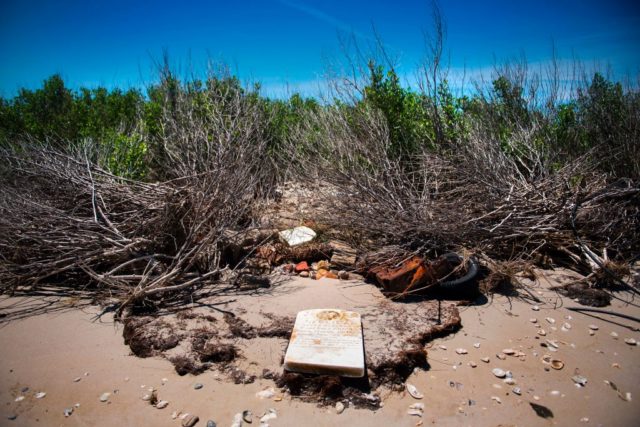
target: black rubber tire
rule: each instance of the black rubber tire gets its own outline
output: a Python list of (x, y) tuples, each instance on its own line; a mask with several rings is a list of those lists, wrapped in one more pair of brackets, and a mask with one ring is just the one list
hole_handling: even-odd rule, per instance
[[(439, 287), (444, 290), (451, 291), (460, 291), (465, 290), (466, 285), (474, 279), (478, 273), (478, 262), (471, 256), (467, 261), (467, 271), (465, 275), (457, 279), (444, 281), (439, 283)], [(457, 265), (458, 265), (464, 261), (463, 257), (455, 253), (448, 253), (441, 256), (446, 259), (446, 260)]]

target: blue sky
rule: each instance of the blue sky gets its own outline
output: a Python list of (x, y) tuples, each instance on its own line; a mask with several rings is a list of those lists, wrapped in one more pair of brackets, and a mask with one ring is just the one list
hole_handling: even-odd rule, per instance
[[(424, 56), (423, 33), (431, 28), (431, 10), (429, 1), (270, 0), (225, 2), (219, 1), (93, 1), (89, 0), (29, 1), (1, 0), (0, 5), (0, 96), (13, 96), (19, 87), (36, 88), (49, 75), (59, 72), (71, 87), (103, 85), (109, 87), (141, 86), (153, 80), (152, 63), (167, 49), (174, 63), (182, 72), (186, 72), (189, 64), (197, 70), (203, 70), (208, 58), (226, 61), (241, 78), (261, 81), (267, 94), (278, 95), (289, 89), (311, 94), (317, 88), (327, 64), (327, 58), (340, 58), (339, 33), (352, 33), (363, 47), (372, 41), (372, 24), (394, 57), (398, 58), (398, 71), (409, 76)], [(632, 1), (613, 0), (605, 1), (583, 0), (528, 1), (506, 0), (478, 1), (440, 1), (440, 7), (447, 26), (446, 54), (454, 71), (465, 68), (471, 75), (489, 69), (494, 63), (524, 54), (531, 63), (542, 64), (549, 60), (554, 42), (559, 59), (569, 59), (575, 56), (590, 64), (610, 65), (617, 76), (640, 74), (640, 7)]]

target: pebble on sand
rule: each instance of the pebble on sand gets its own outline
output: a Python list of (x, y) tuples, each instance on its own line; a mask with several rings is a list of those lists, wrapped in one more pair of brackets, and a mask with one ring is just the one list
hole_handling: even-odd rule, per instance
[(335, 406), (335, 410), (337, 414), (341, 414), (345, 409), (345, 405), (341, 402), (337, 402)]
[(45, 397), (47, 393), (45, 392), (39, 392), (35, 394), (35, 398), (38, 399), (44, 398)]
[(202, 389), (203, 388), (203, 384), (201, 383), (198, 383), (194, 384), (193, 388), (196, 390)]
[(506, 376), (506, 372), (503, 370), (499, 368), (494, 368), (492, 371), (492, 372), (495, 376), (499, 378), (503, 378)]
[(71, 416), (74, 410), (72, 409), (74, 408), (65, 408), (63, 412), (64, 416), (67, 417)]
[(457, 354), (463, 355), (468, 353), (468, 351), (466, 349), (462, 348), (457, 348), (456, 351)]
[(106, 392), (102, 394), (99, 399), (102, 402), (106, 402), (108, 401), (111, 394), (107, 392)]
[(156, 405), (156, 409), (162, 409), (166, 408), (169, 404), (169, 402), (165, 400), (160, 400)]
[(589, 329), (594, 330), (594, 331), (599, 329), (599, 327), (597, 325), (591, 324), (587, 327), (589, 327)]

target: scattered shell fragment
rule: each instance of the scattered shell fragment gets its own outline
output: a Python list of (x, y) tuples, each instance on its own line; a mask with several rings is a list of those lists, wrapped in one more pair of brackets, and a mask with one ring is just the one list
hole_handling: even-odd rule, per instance
[(503, 349), (502, 352), (503, 353), (507, 355), (513, 355), (517, 352), (513, 349), (509, 348), (505, 349)]
[(492, 372), (495, 376), (499, 378), (503, 378), (506, 376), (506, 372), (503, 370), (499, 368), (494, 368), (492, 371)]
[(594, 330), (594, 331), (599, 329), (599, 327), (597, 325), (591, 324), (588, 327), (589, 329)]
[(587, 423), (589, 422), (589, 418), (588, 417), (584, 417), (579, 420), (582, 422)]
[(581, 375), (574, 375), (572, 378), (573, 382), (579, 387), (583, 387), (586, 386), (587, 380), (587, 378)]
[(439, 345), (439, 348), (442, 350), (447, 350), (447, 347), (444, 345)]
[(555, 324), (555, 319), (550, 317), (546, 317), (545, 320), (550, 324)]
[(519, 387), (514, 387), (512, 390), (514, 394), (519, 395), (523, 394), (522, 393), (521, 388)]
[(500, 404), (502, 403), (501, 399), (497, 396), (493, 396), (490, 398)]
[(142, 400), (144, 401), (148, 401), (151, 400), (151, 394), (146, 394), (142, 396)]
[(425, 407), (423, 403), (415, 403), (411, 405), (410, 404), (408, 412), (407, 413), (412, 416), (416, 416), (421, 417), (423, 416), (424, 410)]
[(242, 427), (242, 414), (239, 412), (233, 416), (233, 423), (231, 423), (231, 427)]
[(481, 360), (482, 361), (486, 363), (489, 363), (490, 362), (490, 358), (488, 357), (482, 357)]
[(275, 390), (271, 387), (256, 393), (256, 397), (260, 398), (261, 399), (271, 399), (275, 394)]
[(530, 322), (535, 324), (536, 323), (538, 322), (537, 318), (530, 318), (529, 320)]
[(275, 409), (271, 408), (269, 408), (262, 416), (260, 419), (260, 423), (262, 424), (266, 424), (269, 420), (278, 418), (277, 417), (277, 413)]
[(611, 367), (613, 368), (617, 368), (620, 369), (620, 365), (617, 363), (612, 363)]
[(38, 399), (44, 398), (46, 396), (46, 392), (39, 392), (35, 394), (35, 398)]
[(624, 395), (618, 388), (615, 383), (612, 382), (607, 380), (604, 380), (605, 384), (608, 384), (613, 390), (617, 392), (618, 397), (623, 400), (626, 401), (631, 401), (631, 393), (627, 391)]
[(509, 385), (515, 385), (516, 383), (516, 381), (512, 378), (506, 378), (502, 381), (506, 384)]
[(162, 409), (166, 408), (169, 404), (169, 402), (165, 400), (162, 400), (158, 402), (155, 407), (158, 409)]
[(618, 334), (618, 333), (613, 331), (613, 332), (610, 333), (611, 337), (614, 337), (612, 338), (617, 339), (619, 335)]
[(73, 382), (77, 382), (81, 381), (82, 378), (80, 377), (76, 377), (73, 381)]
[(565, 322), (562, 326), (561, 329), (561, 330), (566, 332), (567, 331), (571, 329), (572, 328), (571, 324)]
[(532, 310), (535, 311), (539, 311), (540, 309), (540, 307), (536, 305), (534, 305), (533, 307), (532, 305)]
[(19, 402), (25, 399), (25, 396), (21, 396), (23, 395), (16, 397), (17, 398), (13, 401), (18, 402)]
[(480, 348), (480, 344), (481, 345), (478, 341), (477, 343), (475, 343), (472, 345), (476, 348)]
[(341, 402), (337, 402), (335, 406), (335, 410), (337, 414), (341, 414), (345, 409), (345, 405)]
[(500, 353), (496, 354), (496, 357), (501, 360), (506, 360), (506, 356), (504, 354)]
[(171, 415), (172, 420), (173, 419), (176, 419), (180, 413), (180, 411), (173, 411)]
[(198, 383), (194, 384), (193, 388), (196, 390), (202, 389), (203, 388), (203, 384), (201, 383)]
[(623, 341), (629, 345), (635, 346), (638, 345), (637, 341), (635, 339), (631, 338), (628, 338)]
[(593, 330), (589, 330), (589, 335), (591, 336), (595, 335), (595, 331)]
[(99, 398), (100, 401), (102, 402), (106, 402), (108, 401), (111, 394), (112, 393), (104, 392)]
[(67, 417), (71, 416), (73, 412), (74, 411), (72, 407), (70, 408), (65, 408), (63, 412), (64, 416)]
[(564, 361), (563, 363), (562, 361), (557, 359), (553, 359), (550, 364), (551, 364), (551, 367), (556, 370), (560, 370), (563, 369), (564, 365)]
[(182, 424), (181, 422), (182, 427), (192, 427), (196, 425), (199, 420), (199, 417), (195, 415), (190, 415), (186, 414), (189, 415), (183, 419)]
[(252, 423), (253, 417), (253, 413), (249, 410), (244, 410), (242, 414), (242, 417), (243, 421), (249, 423), (249, 424)]
[(478, 367), (477, 366), (476, 362), (472, 361), (471, 360), (468, 364), (470, 367), (474, 368)]
[(546, 331), (544, 329), (540, 329), (537, 331), (538, 335), (545, 336), (546, 336)]
[(406, 388), (407, 392), (414, 398), (417, 399), (421, 399), (425, 396), (423, 394), (419, 392), (417, 388), (413, 385), (409, 383), (406, 384)]
[(557, 390), (552, 390), (549, 394), (553, 396), (560, 396), (560, 392)]
[(466, 354), (469, 352), (466, 349), (462, 348), (457, 348), (456, 351), (456, 353), (461, 355)]
[(547, 339), (546, 341), (545, 339), (547, 345), (556, 349), (559, 348), (558, 343), (556, 341)]

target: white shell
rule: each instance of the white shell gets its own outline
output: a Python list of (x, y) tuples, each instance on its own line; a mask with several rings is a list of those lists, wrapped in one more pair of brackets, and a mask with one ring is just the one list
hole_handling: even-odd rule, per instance
[(337, 414), (341, 414), (345, 409), (345, 405), (341, 402), (337, 402), (335, 406), (335, 409)]
[(458, 348), (457, 350), (456, 348), (456, 353), (459, 354), (466, 354), (469, 352), (466, 349), (462, 348)]
[(628, 338), (624, 340), (625, 342), (626, 343), (630, 345), (635, 345), (633, 346), (637, 345), (637, 341), (635, 339), (631, 338)]
[(594, 331), (599, 329), (599, 327), (597, 325), (591, 324), (587, 327), (589, 327), (589, 329), (594, 330)]
[(166, 408), (169, 404), (169, 402), (164, 400), (160, 400), (156, 405), (157, 410), (158, 409), (162, 409)]
[(409, 383), (406, 384), (406, 389), (411, 396), (416, 399), (421, 399), (425, 396), (423, 394), (419, 392), (417, 388), (413, 385)]
[(105, 402), (108, 401), (109, 397), (110, 397), (110, 393), (107, 392), (102, 394), (99, 399), (101, 402)]
[(516, 351), (510, 348), (506, 348), (508, 349), (503, 349), (502, 352), (507, 355), (513, 355), (517, 352)]
[(268, 399), (272, 398), (275, 394), (275, 390), (271, 387), (270, 388), (263, 390), (257, 393), (256, 392), (256, 397), (260, 398), (261, 399)]
[(263, 415), (260, 419), (260, 423), (262, 424), (266, 424), (269, 420), (278, 418), (277, 417), (277, 413), (275, 409), (271, 408), (269, 408)]
[(35, 398), (40, 399), (45, 397), (46, 396), (46, 392), (39, 392), (35, 394)]

